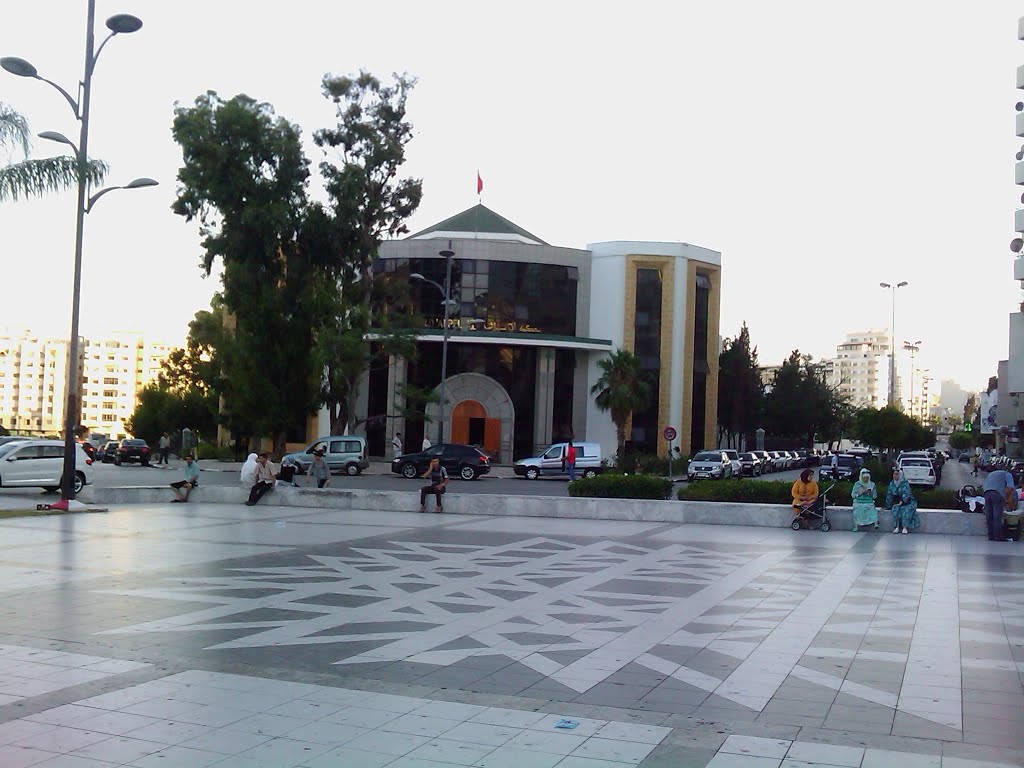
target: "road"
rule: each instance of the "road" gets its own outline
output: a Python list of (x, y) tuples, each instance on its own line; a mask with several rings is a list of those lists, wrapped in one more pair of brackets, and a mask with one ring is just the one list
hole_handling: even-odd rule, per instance
[[(568, 496), (566, 479), (547, 478), (531, 481), (516, 477), (510, 467), (498, 466), (477, 481), (468, 482), (453, 478), (451, 492), (513, 495)], [(96, 485), (102, 487), (147, 486), (165, 485), (181, 478), (181, 463), (173, 460), (169, 468), (126, 465), (119, 467), (109, 464), (94, 464)], [(390, 465), (383, 461), (373, 461), (369, 470), (357, 477), (332, 476), (332, 488), (358, 488), (372, 490), (408, 490), (411, 494), (419, 488), (420, 481), (407, 480), (390, 472)], [(208, 461), (201, 463), (200, 485), (234, 485), (238, 483), (240, 465)], [(0, 509), (39, 503), (54, 499), (55, 495), (32, 489), (0, 488)], [(984, 477), (970, 478), (970, 465), (949, 461), (944, 468), (941, 487), (956, 490), (967, 484), (980, 485)], [(799, 476), (801, 470), (791, 470), (763, 476), (752, 481), (768, 480), (792, 482)], [(300, 483), (304, 484), (308, 481), (302, 476)]]

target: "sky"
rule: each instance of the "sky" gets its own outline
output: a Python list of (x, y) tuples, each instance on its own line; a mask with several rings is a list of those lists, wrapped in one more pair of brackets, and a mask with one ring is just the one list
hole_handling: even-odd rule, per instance
[[(99, 59), (93, 85), (90, 154), (111, 164), (111, 185), (149, 175), (160, 187), (107, 194), (86, 219), (80, 332), (87, 337), (131, 329), (180, 343), (195, 312), (208, 307), (218, 279), (201, 275), (198, 227), (171, 213), (181, 155), (170, 134), (173, 110), (211, 89), (226, 98), (245, 92), (299, 125), (313, 166), (323, 157), (310, 138), (316, 128), (334, 125), (334, 108), (319, 92), (323, 74), (407, 72), (419, 79), (408, 106), (415, 133), (404, 172), (423, 179), (424, 200), (408, 226), (414, 232), (476, 204), (476, 171), (484, 177), (484, 204), (552, 244), (578, 248), (604, 240), (684, 241), (722, 252), (722, 336), (733, 337), (745, 321), (763, 364), (779, 364), (794, 348), (819, 358), (832, 356), (846, 332), (890, 326), (890, 295), (878, 283), (908, 281), (896, 296), (896, 342), (921, 340), (918, 362), (937, 379), (952, 378), (968, 389), (981, 389), (1008, 353), (1008, 316), (1024, 298), (1012, 277), (1013, 218), (1022, 189), (1014, 186), (1015, 120), (1015, 71), (1024, 58), (1016, 33), (1021, 4), (1003, 0), (964, 4), (919, 1), (842, 3), (817, 0), (742, 0), (658, 2), (390, 2), (384, 6), (340, 1), (97, 0), (97, 35), (115, 12), (142, 17), (143, 30), (111, 40)], [(74, 193), (0, 206), (0, 325), (68, 336), (74, 245)], [(86, 0), (5, 6), (0, 34), (0, 55), (21, 56), (73, 93), (83, 69)], [(29, 118), (33, 131), (56, 130), (76, 139), (78, 126), (61, 95), (44, 84), (0, 71), (0, 99)], [(33, 156), (57, 154), (61, 146), (37, 139)], [(322, 199), (321, 179), (314, 173), (310, 193)]]

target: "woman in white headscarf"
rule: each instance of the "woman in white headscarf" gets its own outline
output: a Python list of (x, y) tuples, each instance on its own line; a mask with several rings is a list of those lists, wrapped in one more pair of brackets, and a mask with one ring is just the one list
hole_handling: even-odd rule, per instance
[(243, 486), (250, 487), (255, 484), (255, 475), (257, 467), (257, 453), (250, 453), (241, 470), (240, 477), (240, 482)]
[(873, 525), (876, 530), (879, 528), (877, 510), (875, 506), (875, 501), (877, 497), (877, 490), (875, 484), (871, 479), (869, 470), (864, 468), (860, 470), (858, 481), (853, 485), (852, 493), (853, 531), (857, 531), (861, 525)]

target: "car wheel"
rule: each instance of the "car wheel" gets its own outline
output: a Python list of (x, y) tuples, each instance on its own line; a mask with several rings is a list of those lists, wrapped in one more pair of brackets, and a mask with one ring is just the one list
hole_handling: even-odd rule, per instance
[(597, 472), (592, 469), (584, 470), (583, 475), (584, 478), (592, 478), (596, 476)]
[(353, 463), (348, 463), (345, 468), (345, 471), (348, 476), (355, 476), (359, 474), (359, 468), (357, 464)]
[(463, 465), (460, 469), (459, 473), (461, 478), (468, 481), (477, 479), (477, 474), (473, 467), (467, 465)]
[(414, 479), (418, 473), (415, 465), (411, 463), (406, 463), (401, 467), (401, 472), (402, 476), (408, 479)]
[(61, 489), (60, 488), (59, 486), (48, 486), (44, 487), (44, 489), (47, 493), (52, 493), (57, 492)]
[(540, 474), (538, 469), (534, 467), (529, 467), (525, 473), (525, 477), (529, 480), (537, 480)]
[(145, 461), (141, 462), (141, 464), (143, 467), (147, 467), (147, 468), (151, 466), (149, 461)]
[(80, 472), (76, 472), (75, 476), (73, 489), (75, 495), (79, 494), (85, 486), (85, 479), (84, 475)]

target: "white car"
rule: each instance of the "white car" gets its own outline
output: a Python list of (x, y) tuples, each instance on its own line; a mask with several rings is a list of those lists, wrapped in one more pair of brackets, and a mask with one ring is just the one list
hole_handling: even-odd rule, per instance
[[(59, 490), (63, 471), (64, 443), (59, 440), (24, 440), (0, 445), (0, 487), (42, 487), (49, 491)], [(81, 446), (76, 444), (76, 469), (74, 490), (77, 495), (85, 485), (93, 483), (93, 474), (92, 461)]]
[(908, 484), (926, 486), (934, 488), (936, 484), (936, 477), (932, 461), (926, 456), (922, 457), (916, 456), (905, 456), (898, 461), (897, 467), (903, 472)]
[(690, 481), (702, 478), (715, 479), (721, 479), (733, 476), (733, 469), (731, 461), (722, 449), (712, 451), (703, 451), (696, 454), (689, 462), (687, 472)]
[(723, 452), (731, 462), (731, 476), (736, 477), (740, 477), (742, 474), (742, 463), (741, 463), (738, 451), (730, 449), (723, 449)]

